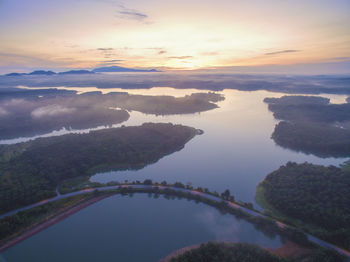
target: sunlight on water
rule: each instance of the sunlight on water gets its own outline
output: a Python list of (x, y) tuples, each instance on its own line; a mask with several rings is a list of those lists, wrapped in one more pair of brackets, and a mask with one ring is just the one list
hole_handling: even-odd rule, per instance
[[(187, 125), (203, 130), (204, 134), (196, 137), (185, 145), (185, 148), (161, 159), (156, 163), (147, 166), (140, 170), (115, 171), (100, 173), (93, 176), (90, 180), (105, 183), (111, 181), (126, 181), (143, 180), (149, 178), (160, 182), (164, 180), (171, 182), (180, 181), (184, 183), (191, 182), (196, 186), (206, 187), (221, 192), (228, 188), (234, 194), (237, 199), (254, 203), (255, 189), (258, 183), (270, 172), (289, 161), (302, 162), (306, 161), (317, 164), (330, 165), (338, 165), (344, 162), (345, 158), (322, 158), (282, 148), (276, 145), (270, 137), (277, 122), (262, 99), (268, 97), (280, 97), (286, 94), (262, 91), (247, 92), (227, 89), (217, 93), (225, 95), (225, 100), (217, 103), (219, 107), (213, 110), (194, 114), (158, 116), (134, 111), (130, 112), (130, 118), (123, 123), (83, 130), (63, 129), (43, 135), (30, 138), (19, 138), (0, 141), (1, 144), (8, 144), (26, 141), (39, 137), (56, 136), (71, 133), (86, 133), (92, 131), (111, 127), (130, 126), (140, 125), (146, 122), (162, 122)], [(123, 91), (147, 94), (164, 94), (182, 96), (195, 92), (204, 92), (200, 90), (193, 90), (166, 88), (153, 88), (144, 90), (121, 90)], [(346, 97), (342, 95), (321, 95), (331, 99), (333, 103), (343, 101)], [(104, 89), (103, 92), (117, 91), (112, 89)], [(97, 91), (92, 89), (88, 91)]]

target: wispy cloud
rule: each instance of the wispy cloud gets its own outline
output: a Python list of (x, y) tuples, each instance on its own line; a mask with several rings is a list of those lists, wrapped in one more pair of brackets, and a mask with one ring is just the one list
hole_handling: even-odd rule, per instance
[(112, 58), (116, 55), (115, 53), (115, 49), (110, 47), (106, 47), (108, 48), (96, 48), (97, 51), (101, 53), (103, 54), (101, 55), (103, 55), (105, 59)]
[(143, 22), (147, 19), (148, 19), (148, 15), (139, 11), (138, 10), (125, 7), (123, 4), (118, 4), (117, 15), (117, 17), (125, 19), (134, 20), (138, 21)]
[(171, 59), (186, 59), (193, 58), (193, 56), (171, 56), (167, 58)]
[(97, 48), (98, 51), (112, 51), (115, 49), (113, 48)]
[(289, 53), (300, 52), (300, 50), (296, 50), (290, 49), (288, 50), (282, 50), (273, 52), (265, 53), (265, 55), (276, 55), (280, 54)]
[(329, 60), (334, 61), (350, 61), (350, 57), (332, 57), (334, 58), (329, 58)]
[(115, 59), (113, 60), (109, 60), (103, 61), (106, 63), (115, 63), (124, 61), (125, 60)]

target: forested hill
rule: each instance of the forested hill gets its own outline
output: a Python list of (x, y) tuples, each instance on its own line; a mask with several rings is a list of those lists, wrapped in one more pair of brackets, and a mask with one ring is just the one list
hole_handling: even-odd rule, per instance
[(180, 125), (147, 123), (140, 126), (116, 128), (97, 131), (86, 134), (72, 134), (61, 136), (37, 139), (33, 141), (12, 145), (0, 145), (0, 213), (44, 199), (55, 195), (55, 190), (58, 184), (67, 179), (82, 176), (88, 176), (97, 171), (107, 170), (137, 169), (157, 161), (162, 157), (181, 149), (192, 138), (198, 133), (197, 129)]
[(333, 166), (325, 167), (307, 163), (299, 164), (289, 162), (267, 176), (259, 186), (263, 188), (263, 198), (277, 210), (292, 218), (313, 226), (312, 230), (320, 237), (344, 247), (350, 250), (350, 174), (349, 164), (345, 165), (340, 168)]

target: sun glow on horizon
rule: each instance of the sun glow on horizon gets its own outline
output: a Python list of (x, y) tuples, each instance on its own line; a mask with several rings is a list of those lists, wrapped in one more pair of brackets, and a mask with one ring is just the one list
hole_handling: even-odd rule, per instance
[(238, 66), (251, 66), (273, 64), (286, 65), (300, 63), (317, 63), (350, 60), (350, 37), (348, 29), (350, 25), (350, 3), (344, 0), (328, 1), (285, 1), (277, 3), (271, 0), (262, 2), (257, 0), (249, 2), (221, 0), (216, 3), (206, 0), (200, 2), (180, 0), (176, 3), (169, 1), (150, 0), (147, 4), (140, 0), (131, 0), (123, 4), (117, 0), (103, 1), (92, 0), (72, 2), (67, 0), (46, 2), (42, 0), (36, 0), (30, 3), (23, 0), (5, 0), (0, 3), (0, 70), (18, 68), (88, 68), (113, 65), (142, 68), (192, 69)]

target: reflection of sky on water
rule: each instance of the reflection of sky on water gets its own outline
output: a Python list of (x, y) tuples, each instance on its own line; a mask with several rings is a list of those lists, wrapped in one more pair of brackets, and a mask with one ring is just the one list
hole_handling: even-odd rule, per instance
[(253, 243), (268, 247), (277, 247), (281, 245), (280, 237), (272, 239), (264, 235), (247, 222), (243, 220), (238, 220), (232, 215), (222, 215), (214, 208), (204, 204), (184, 199), (180, 200), (176, 199), (168, 200), (161, 196), (157, 198), (149, 198), (147, 194), (134, 194), (133, 197), (123, 197), (119, 195), (112, 196), (86, 208), (11, 248), (2, 254), (7, 258), (8, 262), (21, 261), (31, 262), (44, 261), (56, 262), (61, 261), (117, 261), (140, 262), (157, 261), (171, 252), (184, 247), (209, 241), (222, 240), (239, 241)]
[[(197, 218), (199, 223), (204, 225), (215, 237), (216, 242), (217, 241), (242, 242), (247, 242), (260, 243), (264, 247), (270, 247), (271, 243), (268, 242), (270, 241), (278, 243), (280, 240), (278, 236), (272, 238), (268, 241), (265, 239), (268, 237), (261, 232), (255, 230), (253, 225), (249, 224), (242, 220), (233, 219), (231, 215), (224, 215), (220, 213), (215, 210), (208, 209), (201, 212), (197, 214)], [(265, 240), (266, 244), (263, 244)]]
[[(106, 182), (114, 180), (119, 181), (130, 180), (142, 180), (150, 178), (156, 181), (165, 180), (171, 182), (180, 181), (185, 183), (190, 181), (196, 186), (200, 186), (221, 192), (227, 188), (240, 200), (254, 202), (255, 189), (257, 184), (270, 172), (289, 161), (303, 162), (307, 161), (312, 163), (329, 165), (342, 163), (345, 159), (336, 159), (332, 158), (322, 159), (314, 156), (296, 152), (276, 146), (270, 137), (277, 122), (262, 100), (266, 97), (279, 97), (284, 94), (272, 93), (264, 91), (246, 92), (231, 90), (224, 90), (225, 100), (218, 103), (220, 108), (205, 112), (190, 115), (156, 116), (133, 112), (126, 124), (137, 125), (146, 122), (169, 122), (187, 125), (204, 130), (204, 134), (196, 137), (185, 145), (185, 149), (165, 157), (156, 163), (137, 171), (132, 170), (102, 173), (94, 176), (92, 181)], [(343, 99), (343, 95), (335, 98)]]
[[(109, 172), (98, 174), (92, 177), (92, 181), (106, 182), (110, 181), (143, 180), (149, 178), (159, 182), (165, 180), (169, 182), (180, 181), (184, 183), (191, 182), (196, 186), (200, 186), (221, 192), (228, 188), (235, 195), (236, 199), (250, 202), (254, 202), (255, 189), (258, 183), (270, 172), (289, 161), (302, 162), (308, 161), (317, 164), (327, 165), (331, 164), (338, 165), (346, 160), (332, 158), (322, 159), (314, 156), (296, 152), (276, 146), (270, 137), (277, 122), (263, 101), (264, 97), (279, 97), (285, 94), (262, 91), (247, 92), (234, 90), (225, 90), (219, 93), (224, 94), (226, 99), (218, 103), (220, 108), (205, 112), (195, 114), (158, 116), (132, 111), (129, 121), (113, 126), (130, 125), (139, 125), (145, 122), (169, 122), (191, 126), (204, 130), (204, 134), (196, 137), (186, 144), (184, 149), (167, 156), (157, 162), (137, 171), (130, 170), (114, 172)], [(132, 89), (124, 89), (120, 90), (108, 89), (102, 90), (103, 92), (120, 91), (150, 95), (168, 95), (181, 96), (202, 91), (196, 90), (165, 88), (153, 88), (144, 90)], [(81, 130), (67, 130), (63, 129), (47, 135), (59, 135), (72, 132), (88, 132), (93, 129)], [(338, 103), (344, 101), (346, 96), (340, 95), (323, 95)], [(14, 140), (0, 141), (0, 143), (8, 143), (29, 140), (26, 138)], [(100, 127), (92, 130), (100, 129), (106, 127)], [(89, 89), (85, 91), (95, 91)]]

